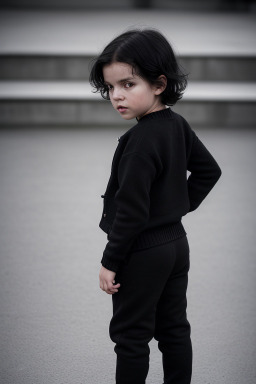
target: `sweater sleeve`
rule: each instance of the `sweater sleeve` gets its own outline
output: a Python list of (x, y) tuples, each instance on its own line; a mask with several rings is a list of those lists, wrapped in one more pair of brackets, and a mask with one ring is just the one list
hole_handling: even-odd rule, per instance
[(191, 173), (187, 180), (189, 198), (190, 202), (190, 212), (198, 208), (198, 207), (208, 194), (221, 176), (221, 170), (219, 166), (213, 157), (207, 149), (199, 139), (193, 131), (193, 139), (192, 146), (188, 162), (187, 168)]
[(104, 267), (113, 271), (117, 271), (120, 263), (124, 261), (136, 237), (145, 227), (149, 219), (150, 193), (151, 186), (156, 174), (156, 169), (153, 162), (148, 155), (137, 153), (131, 153), (123, 156), (120, 162), (118, 170), (118, 176), (119, 188), (115, 196), (116, 212), (115, 219), (108, 237), (108, 242), (104, 251), (101, 262)]

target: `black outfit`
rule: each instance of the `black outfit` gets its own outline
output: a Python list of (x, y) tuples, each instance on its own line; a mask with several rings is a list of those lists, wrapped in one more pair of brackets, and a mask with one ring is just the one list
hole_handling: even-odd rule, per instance
[[(217, 163), (184, 119), (169, 108), (146, 115), (121, 137), (113, 159), (110, 179), (104, 196), (104, 207), (100, 226), (108, 235), (108, 242), (103, 254), (102, 265), (108, 269), (117, 272), (115, 281), (122, 283), (119, 292), (113, 295), (113, 317), (110, 324), (110, 337), (116, 344), (117, 361), (116, 382), (120, 384), (144, 384), (148, 370), (149, 352), (148, 343), (154, 336), (159, 342), (159, 349), (163, 354), (164, 384), (189, 384), (191, 379), (192, 351), (190, 337), (190, 327), (186, 317), (186, 301), (187, 275), (189, 268), (189, 250), (186, 234), (180, 218), (198, 207), (220, 177), (221, 171)], [(187, 178), (187, 170), (191, 172)]]

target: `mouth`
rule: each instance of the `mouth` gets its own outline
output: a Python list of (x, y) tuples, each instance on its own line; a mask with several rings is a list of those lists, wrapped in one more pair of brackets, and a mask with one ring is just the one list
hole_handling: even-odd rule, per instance
[(120, 113), (122, 113), (126, 111), (127, 111), (128, 108), (123, 106), (118, 106), (117, 109)]

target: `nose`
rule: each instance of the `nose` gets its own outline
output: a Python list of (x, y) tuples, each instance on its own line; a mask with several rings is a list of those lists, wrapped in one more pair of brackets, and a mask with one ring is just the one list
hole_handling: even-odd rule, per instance
[(113, 89), (113, 91), (112, 96), (113, 100), (117, 101), (119, 100), (123, 100), (124, 98), (123, 93), (122, 95), (122, 91), (121, 89), (116, 87), (116, 88)]

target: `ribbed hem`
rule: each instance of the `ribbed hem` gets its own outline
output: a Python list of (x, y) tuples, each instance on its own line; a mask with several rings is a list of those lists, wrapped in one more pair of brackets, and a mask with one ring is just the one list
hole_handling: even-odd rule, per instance
[[(168, 242), (176, 240), (186, 235), (186, 232), (180, 220), (180, 222), (175, 223), (162, 226), (144, 231), (138, 236), (132, 246), (130, 252), (137, 251), (168, 243)], [(110, 259), (107, 256), (103, 254), (101, 262), (103, 266), (107, 269), (112, 271), (117, 272), (122, 262), (117, 262)]]
[(186, 235), (186, 232), (181, 222), (176, 223), (167, 225), (159, 227), (144, 231), (138, 236), (133, 245), (132, 250), (140, 250), (158, 245), (164, 244), (182, 237)]

